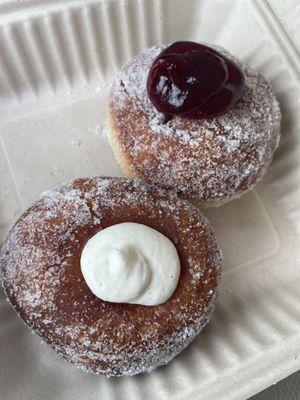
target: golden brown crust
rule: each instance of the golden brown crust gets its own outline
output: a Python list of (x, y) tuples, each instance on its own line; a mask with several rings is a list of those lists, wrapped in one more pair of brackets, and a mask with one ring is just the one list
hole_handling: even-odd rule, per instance
[[(13, 306), (26, 323), (52, 347), (67, 359), (85, 370), (110, 376), (127, 374), (131, 375), (150, 370), (167, 362), (186, 346), (202, 328), (209, 318), (215, 301), (220, 274), (221, 255), (215, 237), (207, 221), (197, 209), (167, 192), (131, 179), (109, 178), (79, 179), (46, 193), (27, 211), (20, 218), (10, 232), (0, 254), (4, 288)], [(94, 296), (85, 283), (80, 268), (80, 257), (82, 249), (88, 239), (99, 230), (121, 222), (135, 222), (145, 224), (159, 231), (172, 240), (178, 251), (181, 263), (181, 273), (178, 285), (174, 293), (166, 303), (153, 307), (129, 304), (119, 304), (106, 302)]]
[[(113, 150), (115, 156), (119, 164), (121, 170), (125, 177), (130, 177), (135, 179), (139, 179), (138, 173), (134, 171), (132, 166), (129, 161), (126, 157), (126, 153), (122, 151), (121, 143), (118, 139), (117, 129), (114, 128), (112, 123), (113, 119), (111, 115), (112, 113), (111, 109), (112, 108), (108, 107), (106, 126), (107, 124), (107, 136), (110, 144)], [(213, 207), (217, 207), (221, 206), (229, 201), (238, 198), (241, 194), (237, 193), (227, 196), (223, 196), (222, 198), (218, 198), (209, 200), (198, 200), (188, 199), (193, 205), (201, 209)], [(244, 194), (247, 190), (245, 188)]]
[(126, 157), (126, 153), (122, 152), (122, 148), (120, 143), (118, 139), (117, 131), (113, 126), (113, 121), (111, 107), (108, 107), (106, 123), (107, 127), (107, 136), (110, 144), (113, 150), (115, 156), (119, 164), (120, 168), (122, 172), (126, 177), (130, 177), (135, 179), (139, 178), (137, 173), (133, 169), (129, 161)]
[[(162, 48), (153, 47), (136, 56), (118, 75), (112, 87), (109, 101), (108, 114), (109, 136), (117, 158), (126, 174), (143, 179), (148, 182), (176, 191), (180, 197), (197, 201), (206, 206), (220, 205), (248, 191), (262, 178), (271, 162), (274, 152), (278, 145), (280, 134), (280, 112), (278, 103), (270, 85), (261, 75), (246, 65), (242, 66), (245, 76), (245, 92), (241, 100), (230, 110), (221, 116), (208, 119), (192, 119), (176, 117), (165, 123), (148, 98), (146, 88), (146, 79), (151, 64)], [(226, 51), (218, 48), (222, 53)]]

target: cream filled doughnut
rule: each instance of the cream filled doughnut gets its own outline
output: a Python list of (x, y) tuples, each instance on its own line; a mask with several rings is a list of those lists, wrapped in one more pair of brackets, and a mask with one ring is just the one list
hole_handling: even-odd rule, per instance
[[(119, 178), (94, 178), (77, 180), (44, 193), (38, 201), (22, 215), (11, 230), (0, 252), (0, 263), (4, 289), (15, 310), (31, 329), (63, 357), (85, 371), (108, 376), (132, 375), (149, 371), (168, 362), (191, 342), (209, 320), (216, 300), (221, 271), (221, 253), (213, 232), (206, 218), (193, 206), (168, 192), (138, 181)], [(98, 235), (107, 235), (110, 240), (98, 243)], [(104, 274), (97, 272), (97, 268), (104, 268)], [(100, 283), (107, 286), (98, 292)], [(114, 286), (119, 290), (112, 292)], [(89, 278), (89, 266), (92, 270)]]

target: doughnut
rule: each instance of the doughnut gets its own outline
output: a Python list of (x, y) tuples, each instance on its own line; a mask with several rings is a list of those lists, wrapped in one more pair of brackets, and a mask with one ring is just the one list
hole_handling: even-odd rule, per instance
[[(212, 229), (207, 220), (197, 208), (168, 191), (128, 178), (113, 178), (98, 177), (89, 179), (78, 179), (45, 192), (19, 219), (9, 233), (0, 251), (0, 264), (4, 290), (15, 311), (38, 336), (68, 361), (85, 371), (108, 376), (134, 375), (140, 373), (149, 372), (159, 366), (167, 363), (190, 343), (206, 324), (211, 316), (217, 296), (221, 272), (222, 255)], [(162, 304), (149, 306), (145, 305), (105, 301), (93, 294), (83, 277), (80, 261), (83, 250), (92, 237), (122, 223), (142, 224), (163, 235), (175, 246), (180, 262), (180, 273), (177, 285), (172, 295)]]
[(121, 69), (113, 83), (110, 93), (107, 116), (108, 135), (111, 146), (123, 172), (127, 176), (141, 179), (165, 189), (174, 191), (180, 197), (194, 202), (201, 207), (210, 207), (219, 206), (242, 195), (251, 189), (261, 180), (269, 166), (280, 139), (280, 122), (281, 116), (278, 102), (268, 81), (260, 74), (250, 67), (240, 62), (221, 47), (211, 46), (220, 54), (238, 65), (244, 76), (244, 90), (240, 99), (230, 108), (220, 115), (198, 118), (193, 117), (185, 118), (180, 115), (174, 115), (167, 120), (162, 113), (155, 108), (147, 93), (147, 78), (152, 65), (165, 46), (155, 46), (143, 51)]

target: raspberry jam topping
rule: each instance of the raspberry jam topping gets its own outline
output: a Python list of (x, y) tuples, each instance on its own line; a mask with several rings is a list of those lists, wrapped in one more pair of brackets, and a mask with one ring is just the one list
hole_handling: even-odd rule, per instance
[(239, 66), (229, 59), (215, 50), (207, 46), (192, 42), (175, 42), (163, 50), (154, 61), (150, 69), (147, 82), (147, 89), (148, 95), (155, 108), (166, 116), (167, 119), (175, 115), (180, 115), (181, 117), (200, 118), (214, 116), (223, 113), (233, 106), (241, 97), (244, 91), (244, 76)]

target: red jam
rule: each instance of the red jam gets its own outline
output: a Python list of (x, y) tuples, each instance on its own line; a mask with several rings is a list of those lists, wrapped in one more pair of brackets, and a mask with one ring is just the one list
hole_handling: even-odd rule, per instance
[(198, 118), (215, 116), (225, 112), (235, 104), (241, 97), (244, 91), (244, 76), (239, 66), (215, 50), (204, 45), (192, 42), (175, 42), (163, 50), (154, 61), (150, 69), (147, 82), (147, 90), (149, 98), (157, 110), (163, 113), (168, 118), (174, 115), (179, 115), (183, 117)]

